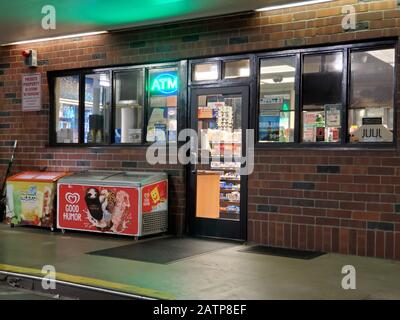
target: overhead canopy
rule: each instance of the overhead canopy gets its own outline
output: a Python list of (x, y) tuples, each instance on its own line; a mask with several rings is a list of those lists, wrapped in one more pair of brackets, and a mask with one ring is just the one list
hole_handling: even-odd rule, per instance
[[(296, 2), (295, 0), (55, 0), (51, 1), (45, 0), (12, 0), (0, 2), (0, 44), (28, 40), (95, 31), (106, 31), (192, 19), (250, 11), (266, 6)], [(50, 3), (56, 10), (56, 30), (43, 30), (42, 25), (42, 19), (46, 16), (42, 12), (42, 8)]]

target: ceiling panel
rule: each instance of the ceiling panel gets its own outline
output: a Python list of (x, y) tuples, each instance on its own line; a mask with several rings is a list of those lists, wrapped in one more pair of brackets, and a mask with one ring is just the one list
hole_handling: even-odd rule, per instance
[(112, 30), (191, 19), (249, 11), (269, 5), (294, 2), (294, 0), (158, 0), (54, 0), (50, 2), (56, 8), (56, 18), (57, 26), (55, 30), (45, 30), (40, 26), (44, 15), (41, 8), (49, 4), (49, 0), (13, 0), (0, 2), (0, 44), (26, 40), (85, 32)]

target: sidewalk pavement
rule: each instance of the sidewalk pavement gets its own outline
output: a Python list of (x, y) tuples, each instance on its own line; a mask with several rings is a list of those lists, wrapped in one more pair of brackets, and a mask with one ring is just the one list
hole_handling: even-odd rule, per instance
[[(134, 243), (134, 239), (95, 234), (69, 233), (64, 234), (22, 227), (12, 229), (8, 226), (0, 224), (0, 270), (19, 271), (23, 273), (39, 274), (44, 265), (53, 265), (62, 280), (104, 287), (127, 292), (168, 299), (393, 299), (400, 299), (400, 262), (363, 257), (328, 254), (309, 260), (305, 260), (242, 252), (245, 245), (238, 244), (215, 251), (191, 257), (168, 264), (159, 264), (86, 254), (90, 252)], [(356, 269), (356, 290), (343, 290), (341, 284), (344, 275), (340, 272), (344, 265), (353, 265)], [(152, 241), (148, 239), (140, 241)]]

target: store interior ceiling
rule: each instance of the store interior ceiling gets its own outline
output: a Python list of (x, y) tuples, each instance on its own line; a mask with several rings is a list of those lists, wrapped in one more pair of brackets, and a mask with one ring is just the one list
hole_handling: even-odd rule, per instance
[[(174, 0), (67, 0), (54, 0), (50, 2), (46, 0), (13, 0), (0, 2), (0, 45), (23, 41), (92, 32), (121, 30), (188, 20), (200, 19), (209, 17), (234, 14), (242, 12), (250, 12), (265, 7), (297, 3), (302, 0)], [(43, 30), (42, 23), (43, 18), (46, 22), (49, 13), (47, 5), (51, 5), (55, 10), (56, 29)]]

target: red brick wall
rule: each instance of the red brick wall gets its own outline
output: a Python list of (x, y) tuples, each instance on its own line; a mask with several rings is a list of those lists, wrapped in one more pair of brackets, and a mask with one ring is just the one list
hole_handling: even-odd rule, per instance
[[(167, 169), (171, 175), (171, 224), (174, 231), (181, 232), (184, 228), (185, 200), (185, 181), (184, 170), (180, 165), (153, 168), (145, 162), (145, 148), (47, 148), (49, 103), (46, 71), (73, 68), (169, 61), (188, 58), (287, 48), (296, 46), (319, 45), (388, 37), (398, 37), (400, 33), (400, 13), (395, 0), (371, 1), (343, 0), (334, 2), (261, 13), (253, 13), (198, 22), (187, 22), (126, 32), (0, 48), (0, 162), (4, 168), (8, 158), (12, 140), (18, 139), (20, 143), (16, 156), (15, 171), (20, 170), (46, 167), (50, 170), (80, 170), (85, 168), (134, 170), (138, 169), (153, 170)], [(320, 150), (316, 149), (298, 150), (274, 150), (256, 149), (256, 170), (249, 180), (249, 241), (280, 246), (400, 259), (400, 156), (397, 150)], [(23, 64), (20, 52), (28, 48), (37, 49), (40, 66), (32, 72), (41, 72), (43, 77), (43, 112), (21, 113), (21, 75), (30, 72)], [(357, 30), (345, 32), (342, 28), (342, 5), (353, 4), (357, 14)]]
[(268, 150), (257, 150), (256, 159), (256, 172), (251, 176), (249, 184), (249, 236), (254, 242), (277, 246), (361, 255), (400, 259), (400, 158), (397, 150), (368, 150), (349, 151), (327, 150), (322, 151), (315, 150), (277, 150), (273, 152)]

